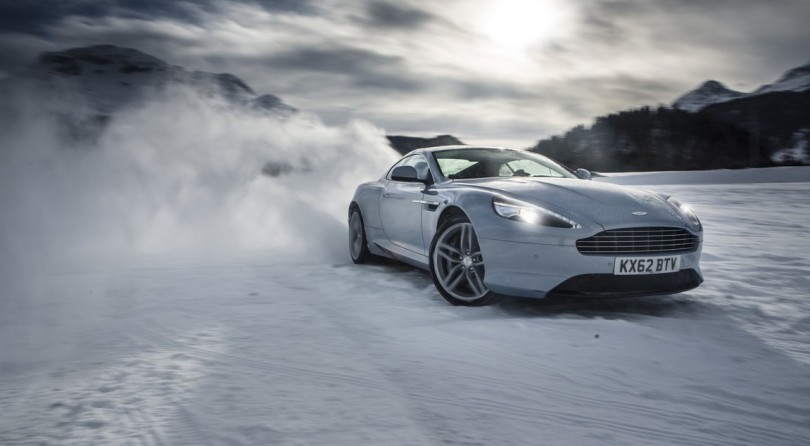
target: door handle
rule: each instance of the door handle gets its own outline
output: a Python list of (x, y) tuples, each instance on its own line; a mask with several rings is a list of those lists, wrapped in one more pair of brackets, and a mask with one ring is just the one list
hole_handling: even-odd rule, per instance
[(385, 198), (390, 198), (391, 194), (389, 193), (384, 193), (383, 196)]

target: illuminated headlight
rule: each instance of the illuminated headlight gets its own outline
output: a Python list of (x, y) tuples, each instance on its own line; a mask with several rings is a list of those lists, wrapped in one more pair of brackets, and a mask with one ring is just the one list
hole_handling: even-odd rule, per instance
[(678, 213), (681, 217), (685, 219), (693, 229), (702, 230), (702, 226), (700, 221), (695, 213), (689, 206), (685, 204), (673, 197), (669, 197), (667, 201)]
[(557, 213), (544, 208), (526, 203), (500, 198), (493, 198), (493, 210), (500, 216), (512, 220), (533, 224), (552, 227), (574, 229), (581, 228), (581, 225), (570, 219)]

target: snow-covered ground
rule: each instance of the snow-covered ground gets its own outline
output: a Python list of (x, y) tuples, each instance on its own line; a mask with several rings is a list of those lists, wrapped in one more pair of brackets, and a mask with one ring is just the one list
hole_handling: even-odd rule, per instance
[[(677, 196), (696, 208), (705, 225), (704, 255), (701, 259), (707, 282), (692, 293), (707, 298), (727, 315), (773, 347), (787, 353), (799, 361), (810, 364), (810, 243), (807, 239), (810, 229), (810, 167), (793, 167), (738, 171), (660, 173), (660, 183), (647, 187)], [(656, 173), (612, 177), (609, 181), (633, 184), (642, 178), (654, 182)], [(663, 184), (679, 177), (706, 184), (692, 185)], [(747, 177), (750, 182), (733, 184), (730, 179)], [(717, 184), (710, 184), (713, 174)], [(798, 182), (785, 183), (791, 179)]]
[(0, 370), (0, 445), (743, 445), (810, 445), (810, 244), (810, 168), (620, 175), (597, 179), (667, 191), (694, 205), (706, 227), (703, 265), (706, 282), (697, 290), (679, 295), (637, 299), (544, 301), (512, 299), (488, 308), (457, 308), (442, 300), (426, 273), (394, 263), (355, 267), (348, 258), (345, 213), (354, 186), (378, 175), (396, 159), (380, 128), (359, 121), (336, 129), (302, 113), (278, 121), (180, 89), (135, 108), (121, 109), (88, 139), (72, 133), (63, 118), (82, 123), (82, 103), (38, 103), (32, 91), (13, 95), (23, 103), (0, 104)]
[(589, 300), (547, 301), (513, 299), (489, 308), (454, 308), (440, 298), (427, 274), (395, 263), (353, 266), (345, 254), (333, 255), (346, 241), (314, 236), (303, 257), (279, 257), (271, 251), (231, 252), (223, 259), (214, 252), (188, 260), (158, 256), (135, 262), (72, 265), (33, 275), (15, 290), (27, 298), (0, 300), (0, 444), (274, 445), (810, 445), (810, 223), (810, 168), (790, 170), (736, 171), (734, 181), (704, 181), (702, 177), (722, 178), (726, 173), (649, 174), (607, 178), (672, 193), (694, 205), (706, 226), (703, 266), (707, 282), (698, 289), (681, 295), (601, 301)]

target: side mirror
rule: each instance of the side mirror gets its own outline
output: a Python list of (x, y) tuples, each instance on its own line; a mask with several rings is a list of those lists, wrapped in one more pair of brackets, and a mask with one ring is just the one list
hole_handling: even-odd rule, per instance
[(575, 175), (581, 179), (586, 180), (590, 180), (592, 179), (592, 175), (590, 171), (586, 169), (582, 168), (578, 168), (575, 172)]
[(427, 184), (430, 184), (431, 180), (430, 176), (429, 171), (425, 172), (424, 178), (420, 177), (415, 167), (411, 166), (398, 166), (392, 171), (391, 178), (393, 181), (408, 182), (419, 182)]
[(391, 177), (393, 181), (410, 182), (423, 182), (423, 180), (418, 178), (417, 170), (412, 166), (399, 166), (394, 168)]

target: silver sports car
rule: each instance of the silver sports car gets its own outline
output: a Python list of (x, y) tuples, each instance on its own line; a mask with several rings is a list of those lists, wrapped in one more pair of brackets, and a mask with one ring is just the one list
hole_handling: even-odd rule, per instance
[(440, 294), (453, 305), (483, 305), (492, 303), (501, 295), (541, 298), (554, 295), (593, 296), (633, 296), (677, 293), (697, 287), (703, 280), (699, 264), (703, 237), (702, 224), (692, 210), (675, 198), (652, 192), (591, 181), (588, 170), (573, 171), (547, 158), (527, 151), (488, 147), (447, 146), (413, 150), (396, 163), (377, 181), (360, 184), (349, 207), (349, 248), (354, 263), (364, 263), (376, 256), (393, 258), (429, 271)]

